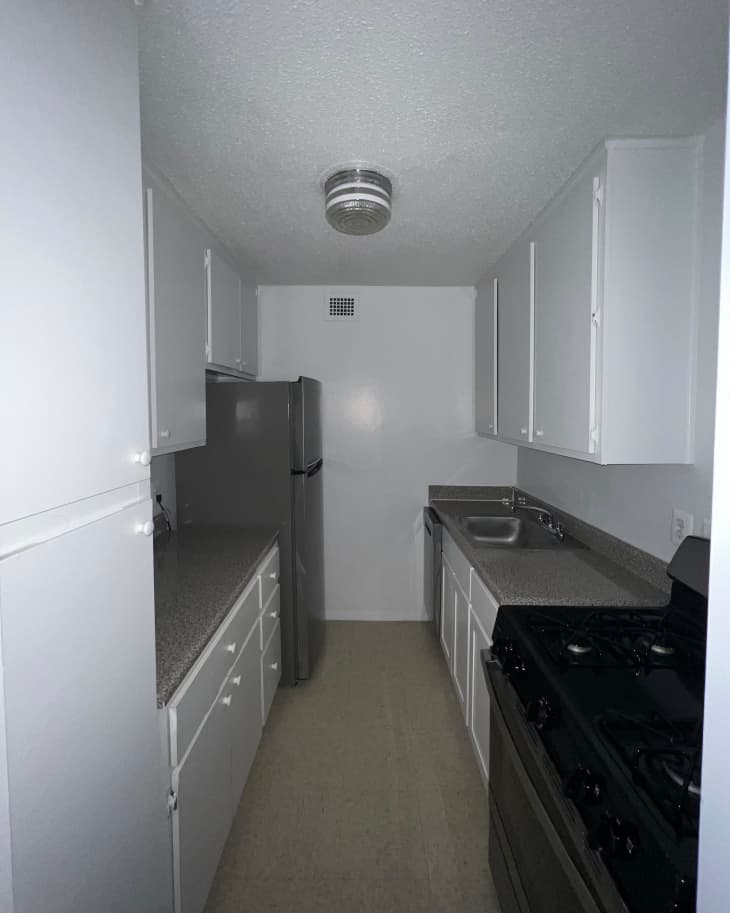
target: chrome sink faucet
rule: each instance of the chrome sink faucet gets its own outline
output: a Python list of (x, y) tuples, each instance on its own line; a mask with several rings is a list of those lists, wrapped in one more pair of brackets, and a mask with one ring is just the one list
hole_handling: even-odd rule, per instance
[(565, 532), (564, 527), (561, 523), (556, 523), (552, 514), (544, 508), (536, 505), (528, 505), (525, 497), (520, 495), (516, 488), (512, 488), (511, 497), (503, 499), (503, 503), (508, 506), (513, 513), (518, 509), (528, 511), (534, 511), (537, 515), (537, 522), (542, 526), (550, 533), (562, 541)]

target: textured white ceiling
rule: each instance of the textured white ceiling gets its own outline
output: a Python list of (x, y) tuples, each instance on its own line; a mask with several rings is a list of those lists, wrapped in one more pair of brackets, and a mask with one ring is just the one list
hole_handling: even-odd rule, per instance
[[(469, 284), (477, 281), (599, 141), (607, 135), (647, 135), (700, 132), (724, 110), (728, 0), (286, 0), (149, 0), (140, 11), (143, 152), (262, 283)], [(394, 213), (390, 225), (379, 235), (357, 239), (338, 235), (325, 223), (320, 180), (333, 166), (356, 160), (378, 165), (394, 176)]]

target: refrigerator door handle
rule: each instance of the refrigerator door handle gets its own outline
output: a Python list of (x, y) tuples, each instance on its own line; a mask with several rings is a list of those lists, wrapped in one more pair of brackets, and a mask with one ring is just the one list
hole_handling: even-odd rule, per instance
[(323, 464), (323, 458), (321, 458), (316, 461), (308, 468), (306, 473), (308, 477), (312, 477), (316, 475), (322, 468)]
[(314, 462), (304, 469), (291, 469), (291, 475), (296, 476), (306, 475), (308, 477), (315, 476), (321, 469), (323, 465), (323, 458), (321, 458)]

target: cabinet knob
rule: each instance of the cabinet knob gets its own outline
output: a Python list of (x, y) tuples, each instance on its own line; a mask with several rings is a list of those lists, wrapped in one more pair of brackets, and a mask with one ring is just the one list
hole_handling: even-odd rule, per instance
[(221, 700), (221, 702), (224, 706), (229, 707), (231, 706), (232, 699), (232, 695), (225, 695)]
[(227, 644), (225, 648), (227, 652), (234, 653), (236, 652), (236, 642), (232, 642), (232, 643)]
[(536, 429), (535, 434), (536, 437), (540, 438), (544, 436), (544, 430), (542, 429)]
[(277, 572), (272, 572), (268, 574), (268, 577), (273, 580), (273, 579), (277, 579)]
[(494, 427), (492, 423), (489, 423), (487, 427), (488, 427), (488, 430), (493, 430), (493, 426)]
[(528, 432), (528, 428), (527, 427), (523, 427), (519, 430), (521, 434), (526, 436)]
[(278, 612), (276, 611), (272, 611), (268, 613), (268, 617), (275, 619), (278, 618)]
[(236, 357), (235, 360), (236, 364), (241, 364), (242, 360), (241, 357)]
[(240, 674), (235, 676), (232, 679), (232, 683), (237, 686), (240, 686), (241, 682), (241, 676)]
[(151, 457), (150, 452), (146, 450), (142, 450), (135, 453), (133, 458), (133, 462), (140, 464), (143, 466), (149, 466), (151, 461)]
[(268, 668), (273, 671), (274, 671), (278, 670), (279, 666), (279, 662), (276, 662), (269, 664)]
[(169, 429), (164, 428), (166, 429), (160, 429), (158, 432), (158, 437), (163, 440), (165, 440), (169, 439), (170, 435), (170, 433)]
[(154, 529), (154, 523), (149, 520), (142, 523), (137, 524), (135, 528), (135, 532), (140, 535), (149, 536), (153, 535)]

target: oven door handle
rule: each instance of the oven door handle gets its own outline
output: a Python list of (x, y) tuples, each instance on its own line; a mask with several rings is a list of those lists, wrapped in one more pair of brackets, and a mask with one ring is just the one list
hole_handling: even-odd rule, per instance
[[(485, 667), (487, 674), (487, 682), (493, 707), (491, 725), (499, 725), (502, 729), (503, 741), (511, 768), (515, 771), (540, 828), (552, 849), (562, 870), (565, 874), (582, 906), (583, 913), (602, 913), (584, 879), (576, 867), (544, 807), (511, 737), (497, 692), (491, 680), (492, 676), (503, 675), (500, 664), (495, 659), (485, 659)], [(561, 795), (561, 801), (565, 801)]]

